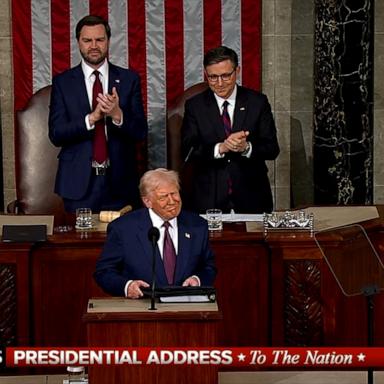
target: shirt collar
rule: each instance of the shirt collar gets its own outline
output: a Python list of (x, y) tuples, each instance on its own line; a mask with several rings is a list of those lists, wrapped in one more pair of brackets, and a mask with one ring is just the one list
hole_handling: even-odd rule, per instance
[(214, 94), (214, 95), (219, 106), (221, 108), (225, 100), (227, 100), (230, 105), (233, 106), (235, 105), (236, 98), (237, 92), (237, 85), (236, 83), (232, 93), (231, 94), (227, 99), (222, 98), (215, 93)]
[[(149, 208), (148, 210), (149, 212), (150, 218), (152, 222), (153, 226), (159, 229), (161, 228), (164, 222), (164, 219), (154, 212), (153, 209)], [(176, 229), (177, 227), (177, 217), (174, 218), (168, 221), (172, 227), (172, 228)]]
[[(95, 70), (95, 69), (90, 66), (82, 59), (81, 64), (82, 69), (85, 77), (88, 80)], [(105, 59), (102, 65), (97, 69), (101, 74), (104, 79), (106, 79), (108, 74), (108, 60)]]

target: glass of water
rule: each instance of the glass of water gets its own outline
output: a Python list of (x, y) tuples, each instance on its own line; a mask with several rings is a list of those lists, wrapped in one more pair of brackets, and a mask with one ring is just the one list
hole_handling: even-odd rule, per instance
[(208, 209), (206, 212), (206, 216), (208, 223), (208, 227), (209, 231), (220, 231), (223, 229), (222, 216), (222, 211), (219, 209)]
[(84, 383), (84, 384), (88, 383), (88, 381), (85, 374), (85, 368), (82, 366), (68, 366), (67, 368), (68, 378), (65, 382), (69, 384), (80, 384)]
[(76, 209), (76, 228), (79, 229), (91, 229), (92, 227), (92, 210), (89, 208), (80, 208)]

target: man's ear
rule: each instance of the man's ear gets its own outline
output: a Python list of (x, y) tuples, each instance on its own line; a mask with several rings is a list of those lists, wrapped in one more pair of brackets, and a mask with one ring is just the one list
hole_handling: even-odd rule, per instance
[(152, 208), (152, 204), (149, 198), (147, 197), (142, 197), (143, 204), (148, 208)]

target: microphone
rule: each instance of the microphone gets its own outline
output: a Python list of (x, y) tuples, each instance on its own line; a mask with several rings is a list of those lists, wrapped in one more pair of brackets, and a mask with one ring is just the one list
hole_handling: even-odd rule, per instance
[(152, 274), (151, 295), (151, 305), (150, 310), (156, 310), (155, 303), (155, 281), (156, 259), (156, 248), (157, 242), (160, 236), (160, 232), (158, 228), (154, 227), (151, 227), (148, 232), (148, 238), (152, 245)]
[(152, 245), (158, 241), (160, 237), (160, 233), (159, 229), (155, 227), (151, 227), (148, 232), (148, 238)]

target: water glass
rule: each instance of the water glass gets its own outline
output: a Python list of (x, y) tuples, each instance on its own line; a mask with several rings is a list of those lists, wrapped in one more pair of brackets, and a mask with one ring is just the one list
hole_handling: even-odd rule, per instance
[(208, 223), (208, 227), (209, 231), (220, 231), (223, 229), (222, 216), (222, 211), (219, 209), (208, 209), (206, 212), (206, 216)]
[(83, 366), (68, 366), (67, 368), (68, 378), (67, 383), (69, 384), (73, 384), (88, 383), (88, 380), (86, 379), (85, 370)]
[(91, 229), (92, 227), (92, 210), (89, 208), (80, 208), (76, 209), (76, 228), (79, 229)]

